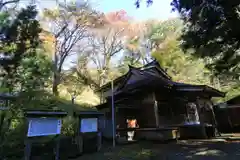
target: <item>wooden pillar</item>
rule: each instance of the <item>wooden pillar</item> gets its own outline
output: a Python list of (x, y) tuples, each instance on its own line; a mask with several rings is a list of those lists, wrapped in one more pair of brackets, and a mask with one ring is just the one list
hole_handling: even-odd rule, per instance
[(156, 124), (156, 127), (159, 127), (159, 120), (158, 107), (158, 101), (157, 103), (155, 92), (153, 92), (153, 96), (154, 108), (154, 112)]
[(77, 117), (77, 121), (78, 119), (77, 123), (77, 127), (76, 128), (77, 130), (76, 135), (77, 133), (76, 138), (76, 139), (78, 150), (78, 151), (81, 155), (83, 152), (83, 135), (80, 130), (81, 130), (81, 118)]
[(60, 160), (60, 137), (58, 134), (56, 137), (56, 142), (55, 155), (55, 160)]
[(204, 126), (203, 120), (200, 113), (200, 105), (199, 101), (200, 101), (199, 97), (197, 97), (196, 102), (197, 110), (199, 117), (200, 125), (201, 125), (203, 130), (203, 134), (204, 138), (207, 138), (208, 137), (206, 131), (205, 124)]
[(26, 137), (24, 144), (25, 142), (24, 156), (24, 160), (30, 160), (31, 156), (31, 152), (32, 142), (27, 138)]
[[(26, 136), (25, 136), (24, 142), (24, 160), (30, 160), (31, 156), (32, 141), (32, 139), (31, 139)], [(29, 121), (27, 118), (27, 123), (25, 123), (25, 127), (28, 128), (29, 127), (28, 124), (29, 126)], [(29, 129), (25, 130), (25, 135), (26, 135), (27, 135), (28, 131), (28, 130)]]
[(214, 106), (212, 101), (210, 99), (209, 102), (211, 105), (211, 110), (213, 118), (214, 125), (215, 133), (216, 131), (218, 135), (221, 136), (221, 134), (218, 130), (218, 126), (217, 128), (218, 124), (216, 118), (215, 111), (214, 113), (213, 106)]
[(203, 124), (203, 122), (200, 111), (201, 106), (200, 108), (199, 98), (197, 98), (196, 101), (196, 105), (199, 118), (200, 124)]

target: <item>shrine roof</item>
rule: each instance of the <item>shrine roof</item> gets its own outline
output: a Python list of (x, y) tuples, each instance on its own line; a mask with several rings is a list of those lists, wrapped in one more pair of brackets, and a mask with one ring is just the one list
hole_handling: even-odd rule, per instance
[[(164, 70), (159, 64), (156, 60), (153, 61), (147, 64), (142, 67), (136, 68), (132, 66), (129, 65), (129, 71), (125, 74), (124, 75), (119, 77), (114, 80), (113, 81), (115, 87), (118, 84), (120, 84), (120, 88), (122, 88), (128, 80), (131, 75), (133, 75), (135, 73), (136, 76), (136, 72), (141, 73), (137, 75), (140, 76), (146, 76), (150, 74), (147, 74), (154, 70), (154, 72), (155, 76), (162, 77), (166, 79), (170, 80), (171, 78)], [(111, 82), (109, 82), (101, 87), (99, 91), (103, 91), (108, 90), (111, 88)]]
[(214, 97), (225, 97), (225, 94), (227, 94), (216, 89), (206, 85), (198, 85), (188, 84), (176, 82), (171, 82), (173, 86), (173, 90), (174, 89), (178, 91), (187, 92), (204, 92)]
[[(188, 93), (190, 92), (198, 94), (199, 93), (205, 93), (205, 94), (210, 96), (211, 97), (224, 97), (225, 93), (206, 85), (199, 85), (189, 84), (177, 82), (172, 81), (170, 76), (160, 67), (159, 63), (155, 60), (150, 63), (144, 66), (139, 68), (134, 68), (136, 67), (129, 66), (129, 72), (124, 75), (118, 78), (113, 81), (115, 87), (117, 84), (117, 89), (115, 90), (114, 95), (127, 94), (133, 94), (140, 90), (143, 90), (147, 88), (151, 88), (155, 90), (162, 88), (170, 89), (174, 91)], [(111, 88), (111, 83), (109, 83), (105, 85), (99, 90), (103, 91), (107, 90)]]
[(127, 95), (133, 94), (141, 90), (150, 90), (148, 89), (156, 90), (165, 89), (183, 93), (196, 93), (196, 94), (200, 93), (204, 93), (212, 97), (225, 97), (225, 93), (218, 90), (209, 86), (205, 85), (198, 85), (188, 84), (176, 82), (166, 79), (159, 77), (153, 77), (149, 76), (145, 79), (144, 79), (128, 84), (125, 85), (122, 89), (115, 92), (114, 95), (129, 94)]

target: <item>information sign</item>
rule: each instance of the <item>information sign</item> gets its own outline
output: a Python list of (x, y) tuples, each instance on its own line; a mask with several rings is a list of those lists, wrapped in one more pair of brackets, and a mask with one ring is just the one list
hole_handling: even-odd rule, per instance
[(56, 135), (61, 133), (61, 126), (62, 124), (61, 119), (53, 118), (30, 118), (29, 120), (28, 131), (27, 135), (28, 137), (41, 136)]
[(89, 132), (97, 132), (98, 130), (98, 119), (96, 118), (84, 118), (86, 119), (81, 119), (81, 125), (80, 132), (84, 133)]

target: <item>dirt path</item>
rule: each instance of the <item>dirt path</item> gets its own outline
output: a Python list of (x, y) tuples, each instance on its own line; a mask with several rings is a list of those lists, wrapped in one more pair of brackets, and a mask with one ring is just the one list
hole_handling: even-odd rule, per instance
[(214, 160), (224, 159), (229, 160), (236, 160), (240, 159), (240, 142), (206, 142), (192, 141), (181, 141), (177, 143), (172, 142), (167, 144), (153, 144), (149, 142), (147, 143), (135, 144), (122, 146), (118, 146), (114, 149), (109, 148), (105, 147), (103, 151), (82, 156), (74, 160), (180, 160), (189, 159)]

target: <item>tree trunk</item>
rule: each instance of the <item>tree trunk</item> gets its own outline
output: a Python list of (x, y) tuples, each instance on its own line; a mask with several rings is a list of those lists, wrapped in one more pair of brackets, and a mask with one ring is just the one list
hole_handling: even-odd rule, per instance
[(53, 74), (53, 78), (52, 91), (55, 96), (59, 96), (58, 86), (59, 84), (59, 78), (58, 73), (54, 72)]
[(76, 103), (75, 102), (75, 97), (72, 97), (71, 100), (72, 104)]
[[(57, 43), (55, 40), (55, 50), (53, 56), (53, 72), (52, 87), (52, 91), (55, 96), (59, 96), (58, 88), (59, 82), (60, 78), (59, 80), (58, 64), (58, 59), (59, 61), (58, 57), (57, 48)], [(55, 38), (56, 40), (56, 37)]]
[(0, 142), (2, 138), (1, 139), (2, 136), (3, 126), (6, 114), (3, 110), (1, 114), (1, 110), (0, 112)]

